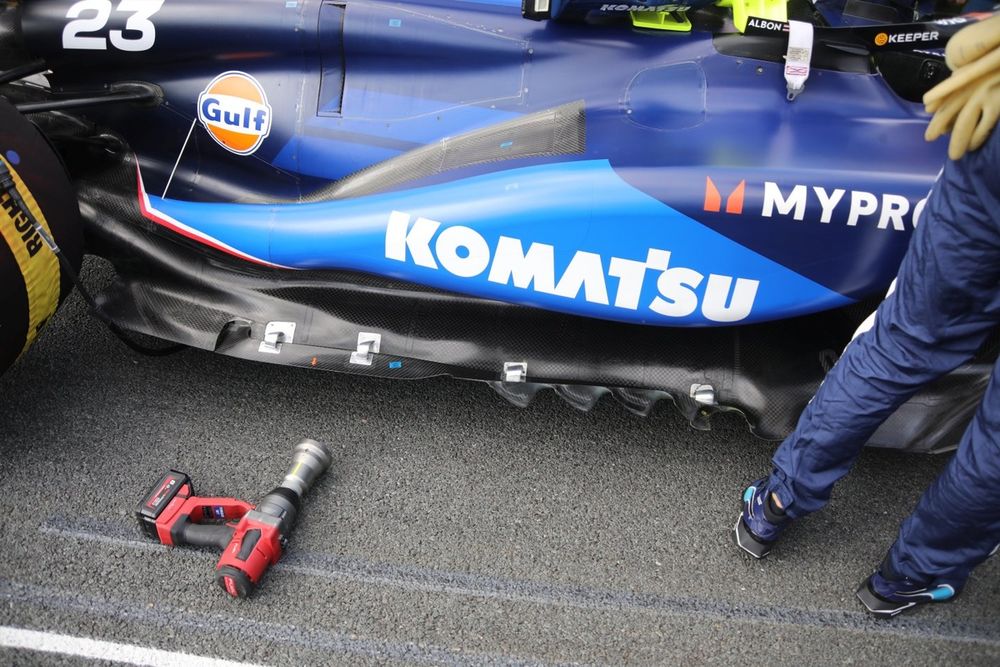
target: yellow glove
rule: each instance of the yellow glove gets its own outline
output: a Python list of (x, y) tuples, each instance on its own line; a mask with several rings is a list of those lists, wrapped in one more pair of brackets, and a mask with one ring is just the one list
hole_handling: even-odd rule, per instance
[(930, 142), (949, 132), (952, 134), (948, 151), (950, 159), (957, 160), (968, 151), (978, 149), (986, 140), (1000, 118), (1000, 14), (964, 28), (948, 41), (946, 60), (953, 71), (950, 77), (926, 93), (923, 99), (926, 110), (934, 115), (925, 133), (925, 138)]
[(980, 58), (987, 53), (1000, 45), (1000, 14), (965, 27), (949, 40), (946, 49), (946, 63), (952, 71), (956, 70)]

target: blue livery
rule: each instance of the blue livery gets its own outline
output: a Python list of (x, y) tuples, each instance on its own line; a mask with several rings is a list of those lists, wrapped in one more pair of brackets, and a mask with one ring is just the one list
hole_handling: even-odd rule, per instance
[[(942, 146), (921, 139), (927, 116), (863, 57), (817, 45), (807, 92), (793, 103), (785, 100), (782, 41), (702, 29), (680, 36), (635, 29), (615, 4), (606, 13), (621, 20), (605, 25), (525, 21), (512, 4), (427, 1), (401, 4), (377, 2), (211, 3), (219, 18), (211, 35), (188, 25), (192, 2), (173, 0), (154, 12), (155, 45), (116, 64), (122, 77), (156, 78), (168, 104), (117, 123), (135, 149), (152, 208), (212, 245), (243, 259), (291, 269), (346, 269), (393, 277), (479, 297), (602, 319), (665, 326), (717, 325), (779, 319), (843, 306), (884, 291), (896, 268), (943, 156)], [(93, 77), (83, 66), (106, 61), (108, 53), (67, 51), (44, 21), (59, 3), (42, 0), (29, 6), (24, 28), (30, 45), (61, 63), (55, 81)], [(196, 108), (208, 83), (229, 69), (257, 82), (267, 99), (243, 99), (235, 84), (206, 115)], [(420, 253), (386, 256), (388, 220), (395, 214), (410, 216), (407, 243), (420, 235)], [(327, 183), (350, 183), (374, 169), (383, 185), (320, 202), (304, 202)], [(545, 112), (580, 104), (579, 128), (545, 127)], [(508, 238), (533, 259), (547, 253), (534, 270), (507, 265)], [(574, 146), (556, 145), (564, 130), (581, 134)], [(578, 1), (560, 9), (590, 14), (595, 7)], [(463, 265), (457, 274), (438, 253), (451, 242), (451, 263)], [(413, 229), (433, 220), (437, 231), (426, 239)], [(222, 64), (185, 55), (224, 55)], [(270, 111), (267, 135), (253, 140)], [(469, 246), (451, 230), (468, 230)], [(258, 198), (272, 203), (240, 204)]]
[(345, 268), (393, 277), (478, 296), (612, 320), (659, 325), (689, 325), (769, 319), (848, 304), (850, 300), (733, 241), (621, 180), (606, 161), (584, 161), (519, 168), (390, 194), (327, 202), (273, 206), (193, 203), (150, 196), (151, 208), (174, 221), (199, 220), (198, 229), (226, 246), (281, 267), (301, 269)]
[[(945, 159), (945, 142), (926, 143), (922, 94), (950, 75), (941, 52), (950, 35), (978, 17), (922, 17), (910, 24), (852, 2), (850, 20), (831, 20), (842, 3), (789, 0), (785, 6), (736, 0), (614, 4), (591, 0), (294, 0), (85, 0), (34, 0), (0, 9), (0, 41), (10, 34), (18, 72), (44, 63), (46, 85), (13, 81), (0, 87), (39, 123), (71, 172), (89, 250), (113, 264), (116, 278), (96, 295), (99, 311), (121, 329), (241, 358), (311, 369), (413, 379), (443, 375), (483, 381), (520, 407), (547, 387), (584, 411), (609, 393), (634, 413), (647, 414), (666, 397), (699, 429), (718, 411), (740, 411), (755, 434), (783, 438), (855, 330), (885, 293), (920, 222), (929, 191)], [(951, 448), (975, 407), (997, 352), (992, 348), (911, 401), (871, 439), (877, 445), (929, 451)], [(786, 61), (793, 22), (812, 23), (811, 54)], [(770, 16), (748, 18), (751, 3)]]

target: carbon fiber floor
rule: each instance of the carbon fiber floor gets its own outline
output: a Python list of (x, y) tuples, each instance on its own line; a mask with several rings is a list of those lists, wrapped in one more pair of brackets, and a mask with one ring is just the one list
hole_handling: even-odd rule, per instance
[[(766, 468), (773, 445), (749, 437), (738, 417), (720, 419), (711, 433), (694, 432), (664, 404), (649, 420), (631, 416), (609, 400), (582, 414), (550, 396), (521, 411), (503, 402), (486, 386), (450, 381), (388, 382), (253, 364), (193, 351), (160, 360), (134, 356), (85, 313), (74, 295), (21, 363), (0, 379), (0, 507), (0, 624), (265, 664), (662, 664), (683, 661), (732, 663), (748, 655), (780, 664), (864, 662), (997, 664), (1000, 659), (1000, 564), (981, 567), (960, 600), (887, 623), (865, 617), (853, 597), (853, 587), (879, 560), (898, 523), (946, 460), (869, 451), (838, 491), (829, 510), (798, 525), (767, 562), (751, 563), (728, 542), (742, 484)], [(191, 474), (199, 492), (257, 499), (278, 481), (298, 437), (326, 438), (338, 451), (334, 466), (308, 498), (288, 555), (252, 601), (231, 602), (212, 584), (212, 554), (166, 549), (142, 540), (132, 518), (133, 507), (156, 475), (173, 466)], [(22, 650), (0, 650), (0, 662), (21, 664), (78, 662)], [(107, 278), (101, 267), (89, 266), (88, 283)]]

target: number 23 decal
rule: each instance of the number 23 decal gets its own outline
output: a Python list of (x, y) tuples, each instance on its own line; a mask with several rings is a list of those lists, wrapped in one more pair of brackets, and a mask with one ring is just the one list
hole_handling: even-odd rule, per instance
[(105, 31), (113, 10), (112, 0), (81, 0), (70, 7), (66, 15), (66, 19), (73, 19), (65, 26), (62, 36), (63, 49), (96, 50), (108, 50), (108, 40), (112, 47), (121, 51), (136, 52), (146, 51), (154, 45), (156, 33), (155, 26), (149, 19), (160, 10), (165, 0), (120, 0), (117, 7), (117, 12), (130, 14), (126, 22), (124, 30)]

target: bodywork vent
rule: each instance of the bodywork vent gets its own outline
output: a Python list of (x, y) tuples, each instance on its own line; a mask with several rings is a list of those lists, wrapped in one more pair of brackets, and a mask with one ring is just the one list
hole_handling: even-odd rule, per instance
[(303, 198), (304, 203), (371, 195), (416, 180), (454, 169), (474, 165), (523, 158), (552, 156), (584, 153), (586, 141), (584, 104), (581, 100), (434, 143), (368, 167), (342, 179)]

